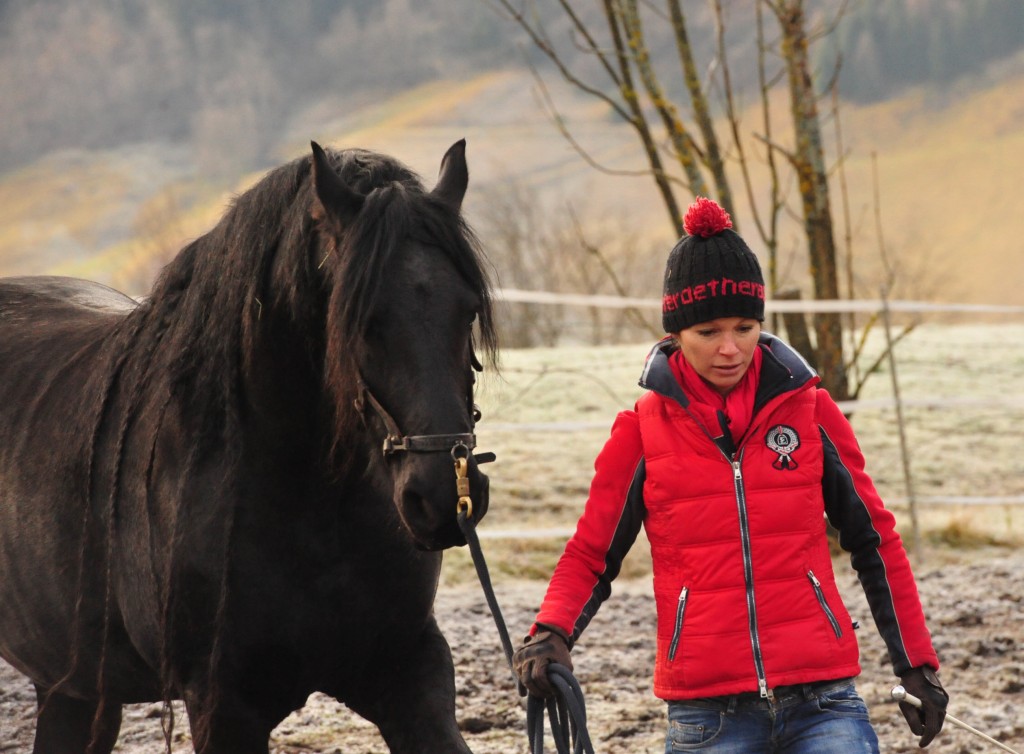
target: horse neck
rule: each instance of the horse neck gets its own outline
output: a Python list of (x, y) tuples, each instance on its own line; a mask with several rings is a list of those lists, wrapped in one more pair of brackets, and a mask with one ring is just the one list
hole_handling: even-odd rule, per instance
[(282, 320), (271, 315), (254, 324), (254, 332), (249, 341), (243, 360), (240, 378), (244, 405), (246, 415), (271, 427), (288, 427), (311, 434), (315, 428), (311, 426), (322, 407), (322, 377), (313, 357), (311, 345), (306, 335), (296, 332)]

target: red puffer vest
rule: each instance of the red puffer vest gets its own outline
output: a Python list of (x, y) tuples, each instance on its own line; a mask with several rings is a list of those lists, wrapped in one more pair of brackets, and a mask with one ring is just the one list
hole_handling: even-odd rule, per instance
[(645, 528), (651, 545), (658, 619), (655, 693), (666, 700), (710, 696), (858, 675), (858, 647), (850, 620), (835, 585), (826, 535), (822, 490), (822, 444), (816, 424), (814, 382), (808, 381), (799, 391), (778, 396), (756, 414), (732, 461), (679, 404), (656, 393), (648, 393), (636, 405), (647, 473), (643, 491), (647, 514)]
[(587, 505), (552, 577), (532, 631), (543, 625), (559, 629), (575, 643), (608, 595), (625, 556), (643, 526), (651, 544), (658, 619), (654, 692), (668, 701), (760, 690), (767, 697), (775, 687), (855, 676), (859, 673), (857, 641), (835, 583), (825, 530), (825, 513), (840, 533), (840, 544), (848, 550), (897, 676), (923, 664), (939, 669), (910, 567), (891, 513), (886, 510), (868, 475), (852, 428), (805, 362), (778, 339), (762, 333), (763, 360), (752, 421), (734, 450), (726, 440), (714, 440), (688, 411), (689, 401), (667, 363), (673, 346), (665, 340), (652, 350), (639, 384), (648, 390), (632, 411), (621, 411), (597, 460)]

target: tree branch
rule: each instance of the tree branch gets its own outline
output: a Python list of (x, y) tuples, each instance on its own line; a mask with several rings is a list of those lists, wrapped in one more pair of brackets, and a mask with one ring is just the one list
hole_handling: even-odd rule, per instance
[[(712, 120), (706, 95), (701, 85), (689, 40), (686, 22), (679, 0), (667, 0), (672, 26), (685, 84), (690, 97), (696, 123), (703, 140), (703, 151), (701, 155), (704, 163), (708, 167), (715, 185), (718, 198), (724, 208), (732, 214), (737, 228), (739, 224), (735, 214), (735, 207), (729, 182), (725, 174), (724, 161)], [(724, 54), (724, 48), (720, 45), (720, 53)]]
[(660, 154), (652, 136), (648, 122), (642, 110), (629, 66), (629, 57), (626, 53), (625, 46), (612, 0), (603, 0), (606, 19), (618, 58), (621, 81), (620, 93), (626, 102), (632, 115), (629, 121), (635, 128), (641, 140), (664, 204), (677, 235), (683, 235), (682, 215), (662, 164)]
[(660, 116), (678, 162), (686, 175), (690, 192), (699, 195), (708, 195), (707, 186), (691, 147), (693, 142), (674, 105), (665, 95), (651, 63), (649, 52), (646, 45), (636, 0), (622, 0), (619, 11), (623, 25), (627, 33), (630, 48), (633, 53), (633, 59), (652, 104)]
[[(568, 209), (578, 241), (585, 251), (596, 259), (606, 273), (616, 292), (619, 296), (625, 298), (629, 297), (630, 293), (620, 281), (615, 271), (600, 248), (588, 242), (583, 232), (582, 226), (573, 208), (570, 203)], [(637, 325), (648, 331), (655, 337), (662, 335), (651, 327), (649, 321), (640, 310), (634, 307), (628, 307), (623, 310), (633, 321)]]
[(599, 163), (575, 138), (569, 129), (557, 108), (544, 80), (533, 66), (528, 64), (530, 70), (539, 89), (543, 102), (541, 103), (556, 128), (577, 154), (592, 168), (607, 175), (627, 177), (642, 177), (651, 175), (651, 171), (647, 170), (626, 171), (609, 168)]
[[(555, 66), (566, 82), (593, 97), (605, 102), (624, 120), (630, 120), (630, 114), (623, 106), (598, 88), (586, 83), (572, 72), (545, 35), (531, 24), (522, 12), (513, 8), (510, 0), (496, 0), (508, 13), (512, 19), (526, 32), (534, 46), (544, 54)], [(606, 69), (613, 80), (617, 82), (614, 70), (606, 65)], [(606, 63), (603, 53), (593, 48), (599, 59)], [(532, 71), (534, 66), (530, 65)]]

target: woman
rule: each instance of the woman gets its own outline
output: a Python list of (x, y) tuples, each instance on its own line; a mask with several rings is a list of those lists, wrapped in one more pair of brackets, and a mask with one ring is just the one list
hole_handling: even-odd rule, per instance
[(668, 255), (663, 302), (665, 337), (650, 353), (639, 384), (648, 390), (632, 411), (621, 412), (595, 465), (596, 471), (585, 510), (553, 574), (535, 623), (514, 657), (516, 672), (532, 695), (551, 695), (545, 666), (553, 661), (571, 668), (570, 651), (605, 598), (642, 524), (650, 542), (658, 619), (654, 693), (668, 702), (667, 751), (808, 753), (878, 751), (877, 739), (852, 679), (860, 673), (854, 627), (835, 584), (826, 532), (826, 518), (840, 533), (840, 546), (849, 551), (897, 676), (908, 691), (923, 700), (923, 709), (900, 705), (912, 730), (925, 747), (941, 729), (948, 698), (936, 675), (938, 665), (910, 566), (893, 521), (864, 470), (864, 461), (849, 423), (804, 360), (778, 339), (762, 331), (765, 284), (755, 255), (732, 229), (728, 214), (711, 200), (700, 198), (686, 212), (686, 234)]

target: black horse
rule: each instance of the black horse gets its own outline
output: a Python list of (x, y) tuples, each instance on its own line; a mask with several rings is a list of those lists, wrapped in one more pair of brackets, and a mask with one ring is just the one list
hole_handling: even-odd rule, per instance
[(444, 548), (465, 543), (456, 517), (455, 459), (465, 459), (476, 520), (487, 508), (487, 482), (472, 454), (474, 345), (493, 361), (495, 346), (489, 289), (477, 243), (460, 216), (468, 178), (463, 141), (445, 154), (436, 186), (427, 192), (416, 175), (393, 159), (360, 149), (326, 153), (314, 142), (311, 155), (278, 168), (237, 198), (216, 227), (179, 252), (141, 304), (96, 283), (56, 277), (0, 278), (0, 655), (32, 680), (38, 695), (36, 754), (110, 753), (118, 735), (122, 704), (162, 700), (168, 750), (174, 725), (168, 701), (183, 698), (198, 753), (265, 754), (272, 729), (315, 690), (329, 694), (377, 725), (392, 752), (469, 752), (455, 722), (453, 659), (431, 612)]

